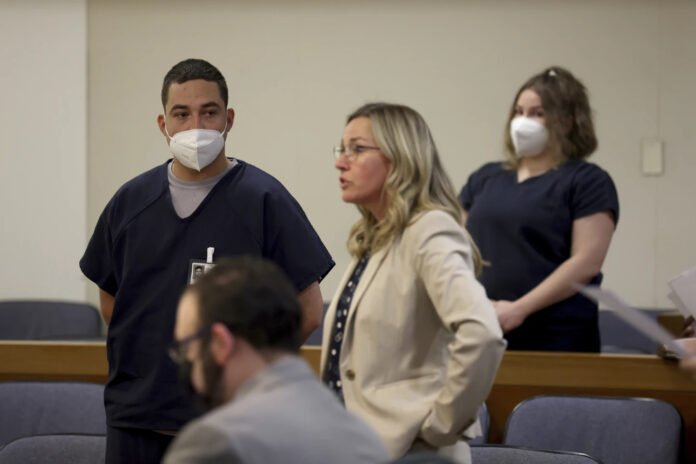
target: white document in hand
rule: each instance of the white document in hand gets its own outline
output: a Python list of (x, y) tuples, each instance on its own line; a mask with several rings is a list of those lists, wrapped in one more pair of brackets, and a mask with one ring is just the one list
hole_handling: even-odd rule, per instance
[(683, 317), (694, 316), (691, 311), (681, 299), (674, 291), (670, 291), (667, 295), (668, 299), (673, 303)]
[(578, 291), (589, 298), (602, 304), (608, 308), (614, 310), (616, 314), (636, 329), (648, 337), (657, 342), (664, 345), (669, 350), (680, 356), (685, 356), (687, 353), (679, 344), (675, 343), (675, 338), (665, 329), (652, 319), (638, 310), (630, 306), (612, 291), (603, 289), (596, 286), (577, 286)]
[(689, 315), (696, 317), (696, 268), (692, 268), (681, 273), (669, 281), (668, 284), (672, 291), (668, 296), (672, 300), (685, 317)]

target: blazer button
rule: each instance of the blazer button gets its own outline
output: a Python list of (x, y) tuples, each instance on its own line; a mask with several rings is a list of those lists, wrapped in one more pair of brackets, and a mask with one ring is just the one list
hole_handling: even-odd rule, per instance
[(355, 379), (355, 373), (352, 369), (348, 369), (345, 373), (346, 374), (346, 378), (351, 381)]

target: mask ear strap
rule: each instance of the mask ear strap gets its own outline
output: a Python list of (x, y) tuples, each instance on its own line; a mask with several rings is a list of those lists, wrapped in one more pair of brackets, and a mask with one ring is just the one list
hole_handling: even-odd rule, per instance
[(172, 137), (168, 132), (166, 124), (166, 120), (164, 123), (164, 129), (165, 133), (169, 139), (172, 139)]

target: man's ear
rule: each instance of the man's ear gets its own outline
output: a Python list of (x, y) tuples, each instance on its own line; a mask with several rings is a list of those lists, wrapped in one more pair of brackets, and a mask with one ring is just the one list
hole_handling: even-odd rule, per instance
[(225, 134), (225, 137), (232, 127), (234, 122), (235, 114), (234, 110), (232, 108), (228, 108), (226, 112), (227, 124), (226, 130), (224, 136)]
[(216, 364), (221, 365), (225, 364), (235, 349), (238, 342), (235, 337), (223, 323), (214, 323), (211, 327), (211, 332), (210, 351)]
[(161, 132), (165, 137), (166, 138), (168, 138), (166, 134), (165, 127), (165, 115), (161, 114), (157, 116), (157, 123), (159, 128)]

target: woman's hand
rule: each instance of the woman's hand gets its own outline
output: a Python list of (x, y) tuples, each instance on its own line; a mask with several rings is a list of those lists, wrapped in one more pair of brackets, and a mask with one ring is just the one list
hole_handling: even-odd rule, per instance
[(696, 323), (693, 316), (689, 316), (685, 319), (682, 331), (680, 335), (681, 338), (687, 338), (696, 337)]
[(688, 338), (686, 339), (679, 339), (677, 342), (686, 350), (688, 354), (680, 360), (680, 367), (684, 370), (692, 375), (696, 381), (696, 338)]
[(696, 354), (692, 354), (691, 356), (680, 361), (680, 367), (689, 373), (696, 379)]
[(498, 300), (496, 301), (492, 300), (497, 314), (500, 325), (504, 333), (506, 333), (520, 326), (525, 320), (527, 315), (526, 313), (518, 302), (503, 300)]

